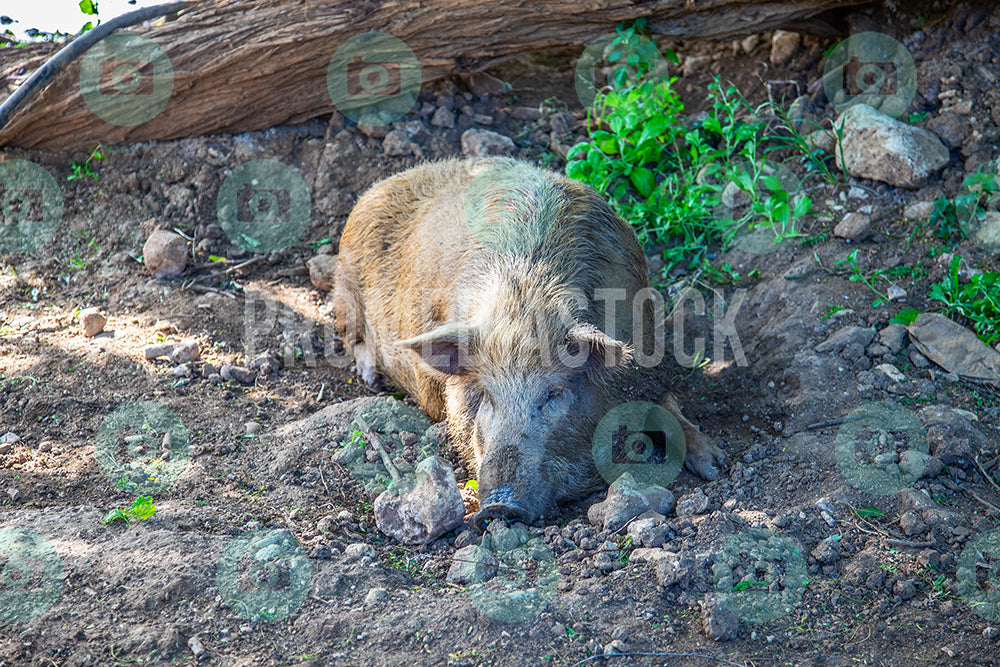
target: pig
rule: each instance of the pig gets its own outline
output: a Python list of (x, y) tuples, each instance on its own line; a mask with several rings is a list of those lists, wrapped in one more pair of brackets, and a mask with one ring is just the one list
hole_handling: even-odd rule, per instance
[[(341, 236), (332, 297), (337, 329), (363, 380), (373, 384), (381, 374), (408, 391), (433, 421), (447, 420), (449, 437), (478, 481), (481, 518), (503, 517), (531, 522), (542, 517), (558, 502), (581, 499), (610, 482), (599, 478), (590, 443), (598, 422), (619, 400), (619, 386), (634, 368), (637, 354), (655, 344), (654, 301), (646, 299), (639, 310), (640, 323), (633, 321), (633, 298), (650, 291), (645, 256), (633, 229), (589, 186), (511, 158), (449, 160), (422, 164), (377, 183), (357, 201)], [(725, 454), (681, 414), (671, 397), (663, 405), (678, 419), (687, 442), (686, 467), (704, 478), (715, 479)], [(603, 290), (618, 290), (624, 299), (600, 298)]]

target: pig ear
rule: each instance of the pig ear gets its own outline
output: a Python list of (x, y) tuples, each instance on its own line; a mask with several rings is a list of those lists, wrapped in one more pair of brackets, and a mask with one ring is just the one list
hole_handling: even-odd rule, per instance
[[(573, 326), (567, 333), (567, 344), (570, 348), (577, 347), (580, 351), (587, 350), (586, 363), (588, 371), (597, 371), (623, 368), (632, 360), (632, 350), (631, 346), (607, 335), (591, 324), (580, 323)], [(572, 349), (570, 354), (575, 356)]]
[(445, 324), (431, 331), (396, 343), (397, 346), (416, 352), (424, 362), (439, 372), (451, 375), (463, 375), (469, 373), (472, 365), (472, 346), (475, 339), (475, 329), (461, 324)]

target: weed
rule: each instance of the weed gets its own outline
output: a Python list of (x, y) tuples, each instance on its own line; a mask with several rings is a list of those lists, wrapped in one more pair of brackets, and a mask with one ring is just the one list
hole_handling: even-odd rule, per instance
[(70, 181), (90, 176), (95, 180), (99, 180), (99, 175), (91, 169), (91, 160), (102, 160), (107, 157), (102, 151), (102, 145), (97, 145), (83, 163), (73, 161), (71, 165), (72, 173), (66, 177)]
[(960, 240), (966, 237), (966, 224), (974, 220), (978, 221), (984, 218), (986, 211), (983, 200), (993, 196), (1000, 191), (1000, 187), (995, 174), (985, 173), (979, 169), (963, 179), (963, 193), (950, 200), (944, 197), (935, 200), (928, 222), (934, 235), (942, 240), (949, 241), (956, 233)]
[(117, 520), (121, 520), (125, 521), (126, 525), (132, 520), (144, 521), (152, 517), (155, 511), (156, 507), (150, 496), (140, 496), (135, 499), (130, 507), (123, 509), (116, 508), (108, 512), (103, 521), (104, 524), (108, 524)]
[(949, 273), (942, 282), (932, 285), (929, 294), (931, 299), (944, 303), (947, 309), (947, 314), (954, 319), (958, 318), (968, 322), (981, 340), (989, 346), (1000, 337), (1000, 272), (986, 272), (973, 275), (967, 284), (960, 284), (958, 274), (962, 258), (956, 255), (952, 258)]
[(837, 260), (834, 264), (848, 264), (850, 268), (850, 281), (858, 281), (862, 282), (870, 288), (878, 297), (872, 301), (872, 307), (876, 308), (881, 304), (889, 301), (889, 297), (885, 294), (881, 292), (875, 287), (874, 282), (877, 277), (882, 276), (884, 272), (880, 270), (875, 271), (871, 277), (865, 276), (864, 272), (858, 267), (856, 262), (858, 250), (854, 249), (845, 259)]
[(827, 312), (821, 318), (822, 322), (828, 319), (837, 313), (846, 309), (845, 307), (833, 304), (827, 304)]

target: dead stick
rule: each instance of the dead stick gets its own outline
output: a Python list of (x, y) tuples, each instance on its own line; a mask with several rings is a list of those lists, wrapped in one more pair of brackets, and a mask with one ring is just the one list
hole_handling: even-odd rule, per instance
[(979, 453), (974, 458), (977, 467), (989, 483), (1000, 493), (1000, 488), (990, 475), (986, 471), (983, 467), (979, 460)]

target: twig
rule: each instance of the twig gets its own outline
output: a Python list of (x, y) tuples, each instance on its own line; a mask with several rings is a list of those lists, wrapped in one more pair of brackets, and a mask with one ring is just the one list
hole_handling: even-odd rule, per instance
[(884, 538), (884, 542), (889, 545), (913, 548), (924, 548), (936, 546), (936, 542), (932, 541), (928, 542), (914, 542), (888, 538)]
[(322, 401), (325, 389), (325, 383), (322, 383), (318, 394), (316, 400), (318, 402)]
[(1000, 515), (1000, 508), (998, 508), (984, 499), (982, 498), (970, 489), (963, 487), (965, 491), (995, 514)]
[(391, 460), (384, 448), (378, 435), (373, 428), (369, 427), (363, 418), (357, 417), (365, 437), (372, 443), (382, 460), (391, 477), (393, 482), (399, 481), (402, 477), (398, 470)]
[(808, 430), (812, 430), (824, 428), (840, 425), (844, 423), (848, 420), (847, 416), (842, 418), (834, 419), (808, 425), (806, 428)]
[(191, 284), (183, 287), (181, 291), (184, 291), (189, 289), (201, 293), (215, 293), (232, 299), (236, 299), (235, 295), (226, 291), (204, 286)]
[(974, 458), (977, 467), (989, 483), (998, 491), (1000, 491), (1000, 487), (986, 471), (983, 467), (979, 460), (979, 453)]
[(330, 491), (324, 476), (321, 464), (319, 467), (319, 474), (323, 485), (327, 495), (330, 495)]

